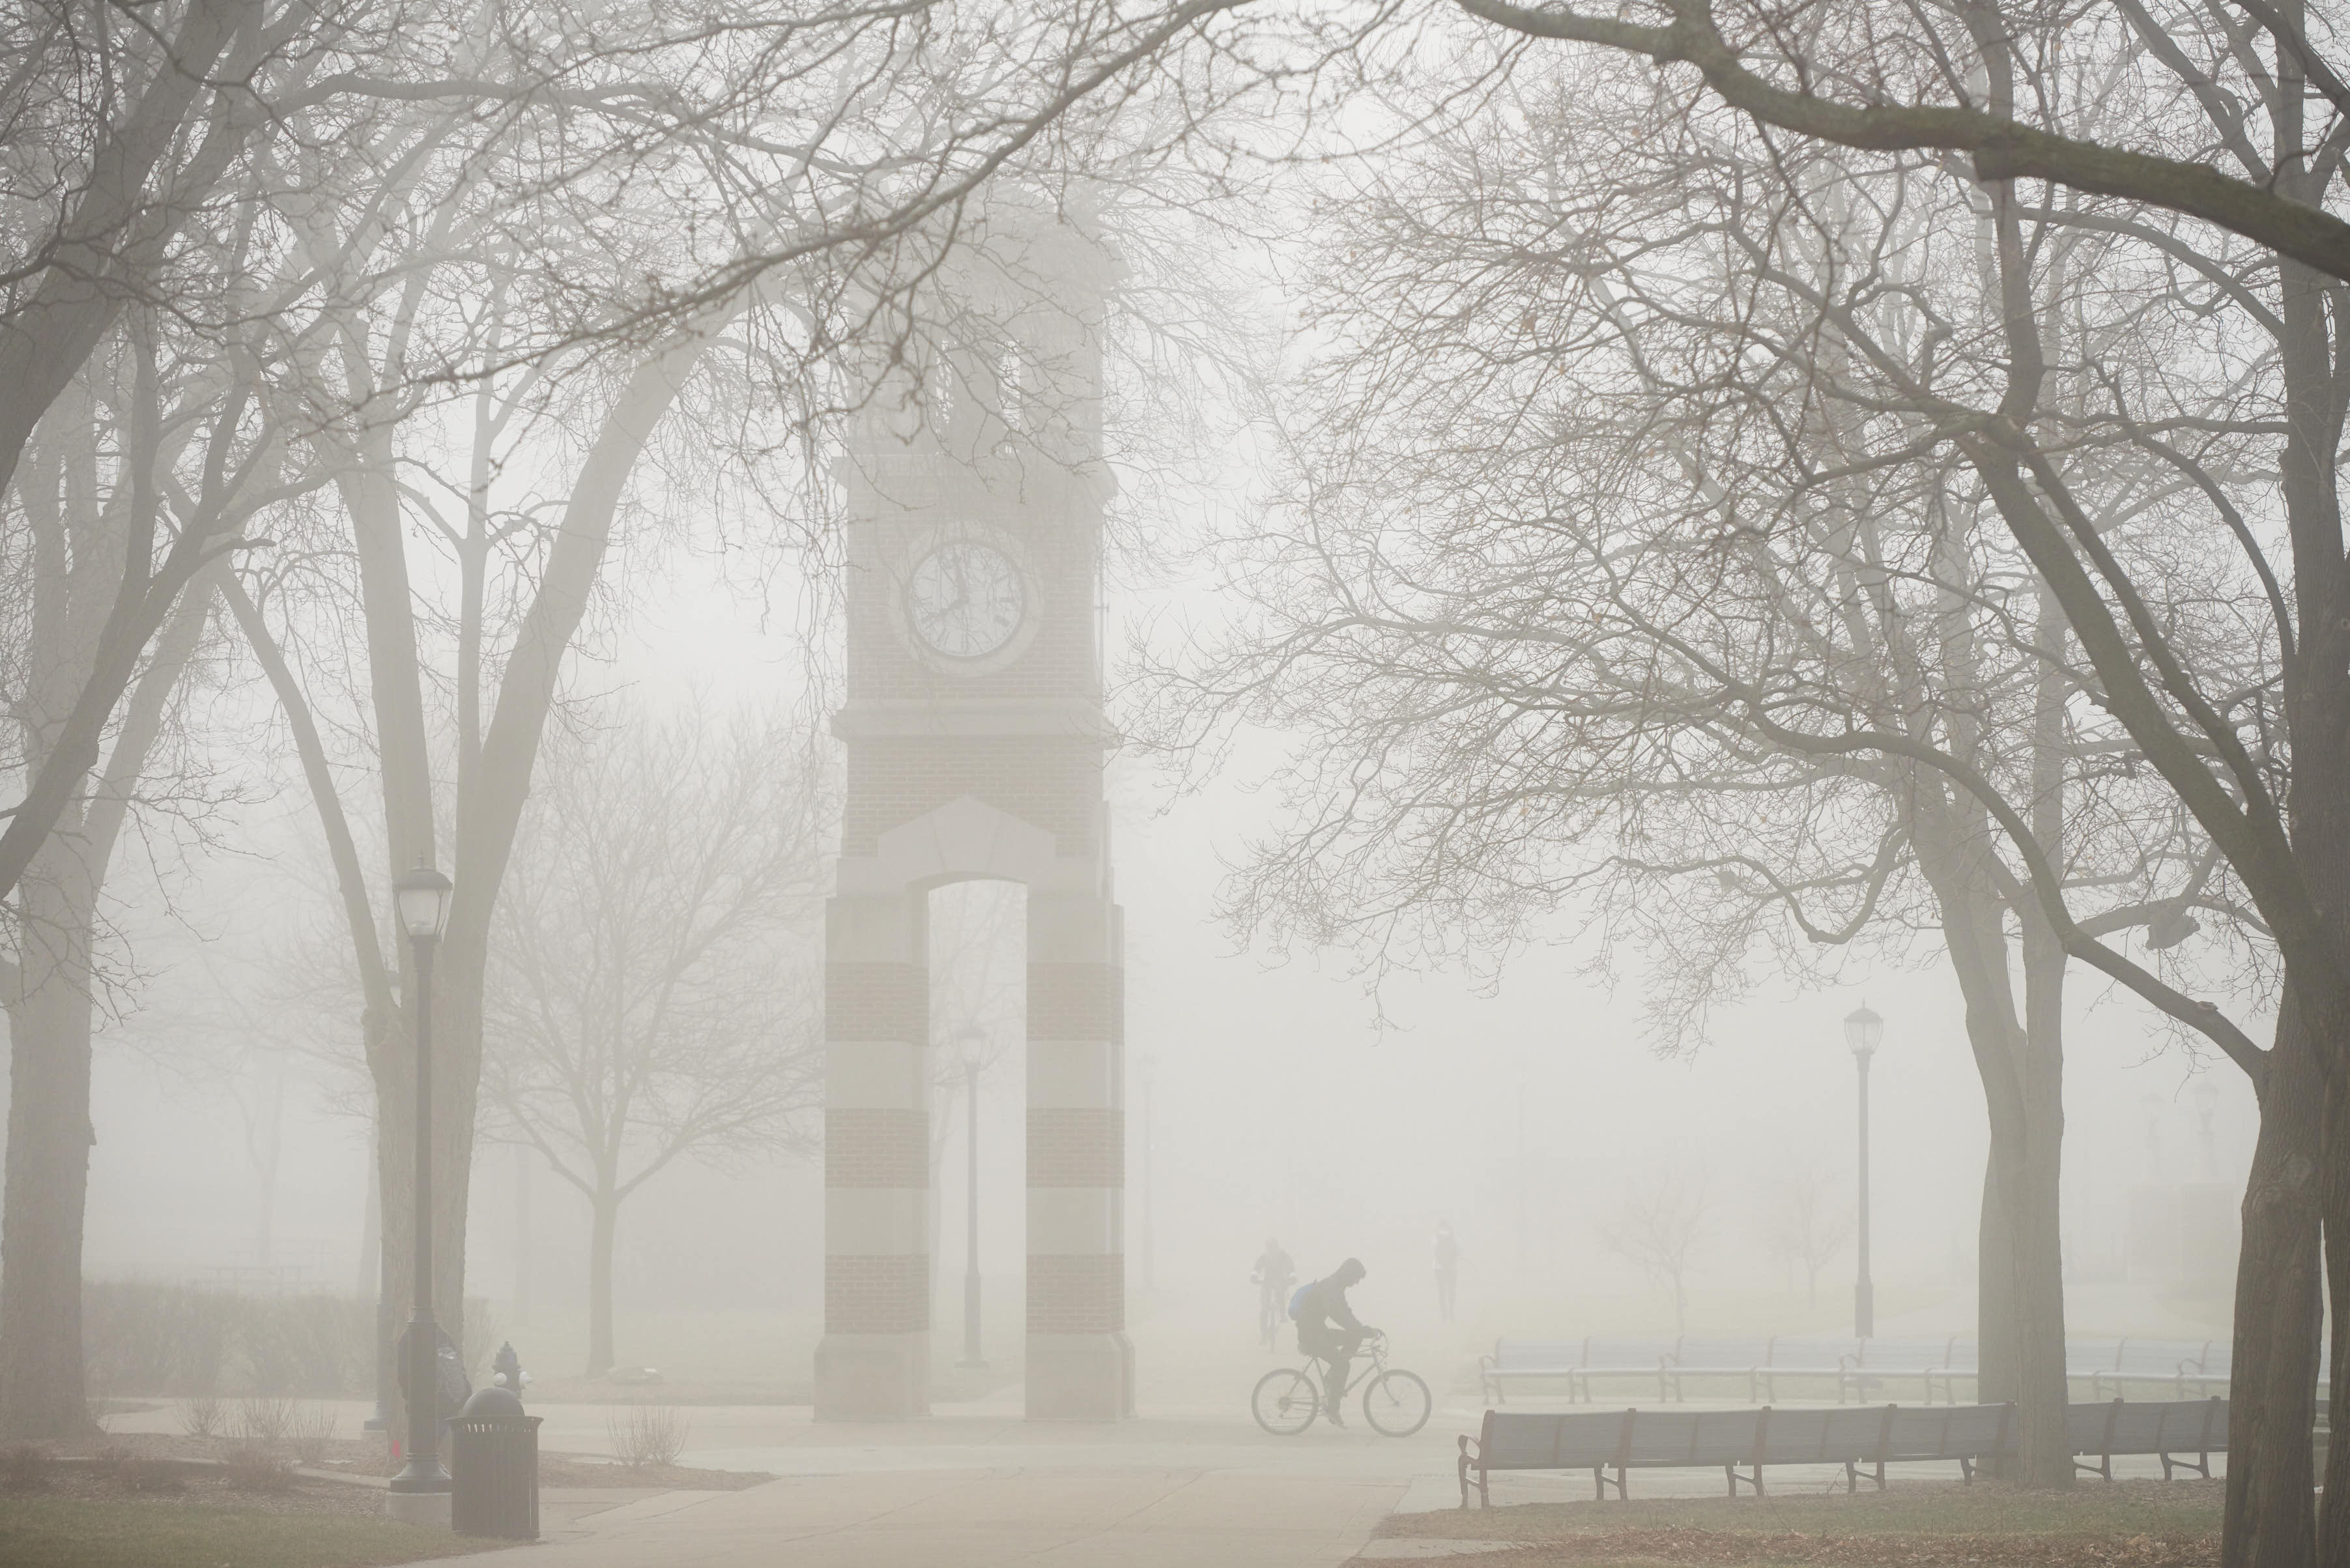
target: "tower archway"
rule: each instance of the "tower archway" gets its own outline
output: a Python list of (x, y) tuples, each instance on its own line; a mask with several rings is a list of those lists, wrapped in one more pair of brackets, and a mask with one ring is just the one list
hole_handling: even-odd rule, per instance
[(1112, 891), (1102, 773), (1112, 734), (1103, 716), (1096, 616), (1106, 482), (1097, 468), (1098, 322), (1111, 269), (1105, 254), (1064, 218), (1018, 211), (993, 213), (965, 264), (964, 295), (996, 313), (998, 340), (945, 366), (962, 392), (941, 416), (907, 430), (879, 415), (862, 424), (840, 470), (849, 502), (847, 699), (832, 723), (848, 752), (841, 853), (827, 919), (826, 1329), (815, 1367), (818, 1419), (890, 1420), (928, 1412), (937, 1240), (931, 1216), (931, 1082), (927, 915), (929, 889), (953, 880), (996, 877), (1025, 887), (1026, 1408), (1031, 1417), (1107, 1419), (1132, 1413), (1132, 1352), (1124, 1331), (1124, 1110), (1122, 929)]

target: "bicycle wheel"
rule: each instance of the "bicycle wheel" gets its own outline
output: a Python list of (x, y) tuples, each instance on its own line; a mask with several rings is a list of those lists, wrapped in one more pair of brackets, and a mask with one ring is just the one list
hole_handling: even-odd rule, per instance
[(1318, 1411), (1319, 1398), (1313, 1380), (1296, 1368), (1282, 1367), (1268, 1373), (1256, 1384), (1252, 1398), (1252, 1410), (1258, 1424), (1270, 1434), (1284, 1436), (1297, 1435), (1308, 1428)]
[(1414, 1434), (1427, 1423), (1432, 1412), (1432, 1397), (1422, 1378), (1409, 1371), (1387, 1370), (1369, 1380), (1363, 1395), (1363, 1412), (1367, 1424), (1384, 1435), (1399, 1438)]

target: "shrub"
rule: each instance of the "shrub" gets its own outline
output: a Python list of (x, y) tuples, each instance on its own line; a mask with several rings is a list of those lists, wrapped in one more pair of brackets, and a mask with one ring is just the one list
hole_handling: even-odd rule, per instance
[(233, 1390), (313, 1398), (363, 1396), (373, 1391), (377, 1308), (371, 1300), (321, 1293), (281, 1297), (248, 1296), (190, 1286), (138, 1281), (98, 1281), (85, 1285), (85, 1354), (90, 1387), (98, 1393), (203, 1397)]
[(258, 1393), (326, 1397), (362, 1393), (372, 1386), (376, 1315), (375, 1303), (353, 1297), (310, 1294), (245, 1301), (238, 1316), (237, 1355), (247, 1385)]
[(222, 1435), (226, 1424), (226, 1413), (223, 1402), (218, 1397), (207, 1394), (182, 1400), (180, 1405), (180, 1423), (184, 1433), (192, 1438), (208, 1438)]
[(233, 1434), (246, 1449), (268, 1449), (279, 1446), (286, 1441), (295, 1414), (294, 1401), (281, 1397), (265, 1396), (246, 1398), (239, 1402)]
[(295, 1412), (289, 1425), (289, 1437), (295, 1454), (301, 1464), (315, 1467), (323, 1462), (335, 1435), (337, 1419), (332, 1409), (318, 1404), (305, 1404)]
[(661, 1468), (674, 1464), (685, 1446), (691, 1428), (690, 1421), (678, 1407), (664, 1404), (646, 1403), (607, 1414), (607, 1430), (618, 1462), (631, 1469)]
[(97, 1392), (155, 1395), (203, 1395), (217, 1392), (225, 1374), (242, 1298), (183, 1286), (136, 1281), (88, 1282), (84, 1288), (84, 1347), (89, 1386)]

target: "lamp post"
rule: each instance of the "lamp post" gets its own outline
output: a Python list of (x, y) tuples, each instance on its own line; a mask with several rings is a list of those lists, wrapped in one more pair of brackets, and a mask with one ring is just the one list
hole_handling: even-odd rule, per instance
[(2215, 1118), (2220, 1095), (2219, 1087), (2208, 1075), (2198, 1080), (2192, 1091), (2199, 1113), (2203, 1175), (2206, 1183), (2215, 1183), (2220, 1179), (2216, 1149)]
[(432, 1307), (432, 1189), (431, 983), (432, 953), (449, 916), (452, 883), (421, 858), (416, 867), (394, 879), (396, 915), (411, 943), (417, 983), (414, 1010), (416, 1026), (413, 1286), (411, 1319), (404, 1340), (404, 1399), (407, 1407), (408, 1436), (405, 1467), (389, 1482), (392, 1512), (404, 1512), (399, 1499), (449, 1494), (452, 1480), (440, 1463), (437, 1395), (440, 1335)]
[(1868, 1097), (1868, 1068), (1882, 1036), (1884, 1020), (1865, 1003), (1844, 1020), (1846, 1039), (1857, 1064), (1858, 1128), (1857, 1154), (1858, 1174), (1856, 1242), (1857, 1276), (1855, 1299), (1856, 1335), (1865, 1339), (1873, 1336), (1874, 1322), (1870, 1250)]
[(959, 1366), (968, 1368), (984, 1368), (982, 1340), (982, 1284), (979, 1256), (979, 1214), (978, 1089), (985, 1035), (978, 1027), (966, 1027), (958, 1036), (966, 1082), (968, 1158), (966, 1265), (964, 1282), (964, 1350)]

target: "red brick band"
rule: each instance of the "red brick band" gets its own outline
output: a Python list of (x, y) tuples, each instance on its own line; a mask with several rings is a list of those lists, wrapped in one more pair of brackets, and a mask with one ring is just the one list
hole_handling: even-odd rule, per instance
[(1124, 1115), (1119, 1109), (1090, 1107), (1033, 1107), (1028, 1111), (1026, 1133), (1027, 1185), (1031, 1188), (1122, 1188)]
[(891, 961), (834, 961), (826, 967), (826, 1037), (831, 1040), (923, 1042), (928, 1036), (928, 997), (925, 972), (917, 964)]
[(1027, 969), (1028, 1037), (1045, 1040), (1119, 1042), (1123, 1037), (1123, 971), (1120, 966), (1099, 962), (1031, 962)]
[(825, 1112), (825, 1185), (835, 1188), (922, 1189), (930, 1184), (927, 1113), (920, 1110), (878, 1108), (833, 1108)]
[(1124, 1328), (1124, 1257), (1034, 1254), (1027, 1261), (1027, 1330), (1032, 1333), (1059, 1334), (1113, 1333)]
[(925, 1334), (930, 1328), (930, 1260), (923, 1254), (883, 1255), (834, 1255), (826, 1258), (826, 1330), (832, 1334)]

